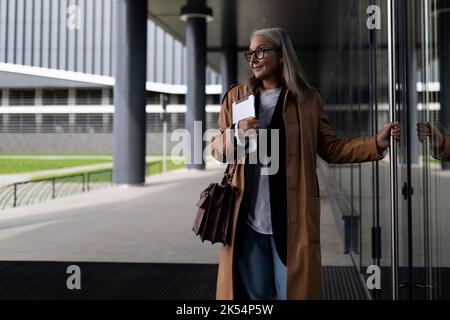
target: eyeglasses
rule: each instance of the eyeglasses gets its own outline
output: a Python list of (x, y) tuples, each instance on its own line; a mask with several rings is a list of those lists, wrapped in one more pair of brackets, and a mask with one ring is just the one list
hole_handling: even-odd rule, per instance
[(264, 48), (260, 47), (254, 51), (249, 50), (244, 53), (246, 60), (250, 62), (252, 58), (253, 54), (255, 54), (256, 58), (259, 59), (263, 59), (265, 55), (265, 52), (274, 51), (278, 51), (282, 49), (278, 48)]

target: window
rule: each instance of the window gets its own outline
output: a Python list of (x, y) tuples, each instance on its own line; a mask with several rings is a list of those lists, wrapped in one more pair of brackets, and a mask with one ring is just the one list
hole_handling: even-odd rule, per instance
[(68, 127), (69, 127), (69, 115), (67, 114), (43, 114), (42, 117), (42, 132), (53, 133), (59, 133), (66, 132)]
[(185, 95), (183, 94), (179, 94), (171, 96), (173, 97), (172, 102), (175, 104), (185, 104)]
[(206, 98), (206, 104), (220, 104), (220, 95), (207, 95)]
[(51, 90), (47, 89), (42, 92), (43, 105), (67, 105), (68, 103), (68, 90), (60, 89), (62, 90)]
[(160, 104), (160, 94), (155, 92), (151, 92), (147, 91), (146, 94), (146, 104)]
[(12, 105), (34, 105), (35, 103), (35, 93), (34, 89), (14, 89), (10, 91), (9, 104)]
[(77, 89), (76, 92), (76, 104), (79, 105), (101, 105), (102, 101), (102, 90), (100, 89)]

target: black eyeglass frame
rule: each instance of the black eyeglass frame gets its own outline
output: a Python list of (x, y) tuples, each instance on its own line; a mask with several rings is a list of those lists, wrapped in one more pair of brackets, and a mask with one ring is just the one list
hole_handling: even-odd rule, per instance
[(254, 53), (256, 57), (258, 59), (263, 59), (265, 55), (265, 52), (273, 51), (277, 51), (281, 50), (281, 48), (265, 47), (260, 47), (253, 51), (249, 50), (245, 52), (244, 51), (244, 56), (248, 62), (250, 62), (253, 55)]

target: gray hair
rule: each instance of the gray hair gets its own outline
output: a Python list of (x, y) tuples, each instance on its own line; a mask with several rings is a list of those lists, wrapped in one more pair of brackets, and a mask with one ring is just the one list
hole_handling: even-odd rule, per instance
[[(257, 36), (262, 36), (273, 46), (277, 48), (281, 48), (281, 52), (283, 63), (281, 74), (282, 81), (284, 86), (299, 99), (303, 94), (304, 91), (310, 89), (311, 87), (302, 74), (300, 64), (292, 43), (287, 33), (282, 28), (277, 27), (273, 28), (267, 28), (253, 31), (250, 40)], [(248, 80), (249, 89), (252, 93), (256, 93), (262, 85), (261, 81), (257, 79), (252, 75)]]

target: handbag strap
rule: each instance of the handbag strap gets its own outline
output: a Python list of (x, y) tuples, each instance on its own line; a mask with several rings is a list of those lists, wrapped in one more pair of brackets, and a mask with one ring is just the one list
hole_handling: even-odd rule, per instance
[[(233, 163), (232, 164), (228, 164), (228, 165), (224, 174), (223, 181), (222, 179), (222, 183), (223, 185), (225, 181), (227, 184), (231, 184), (232, 182), (232, 180), (237, 168), (237, 164)], [(230, 168), (231, 166), (232, 170), (230, 172)]]

